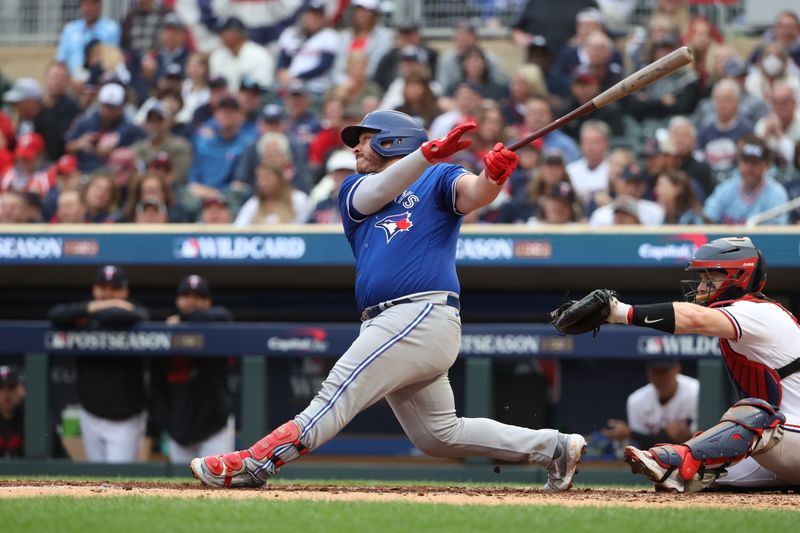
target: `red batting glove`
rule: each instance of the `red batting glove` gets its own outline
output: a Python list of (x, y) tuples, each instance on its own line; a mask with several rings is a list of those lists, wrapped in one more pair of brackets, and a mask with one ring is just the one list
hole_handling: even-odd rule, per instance
[(518, 163), (519, 159), (516, 153), (508, 149), (501, 143), (497, 143), (489, 153), (484, 158), (485, 169), (484, 171), (487, 178), (493, 181), (498, 185), (504, 184), (513, 172)]
[(447, 158), (456, 152), (462, 150), (471, 146), (472, 142), (470, 139), (460, 140), (461, 136), (466, 132), (477, 127), (476, 121), (472, 120), (458, 125), (450, 132), (446, 136), (423, 143), (420, 148), (424, 156), (429, 162), (434, 163), (435, 161)]

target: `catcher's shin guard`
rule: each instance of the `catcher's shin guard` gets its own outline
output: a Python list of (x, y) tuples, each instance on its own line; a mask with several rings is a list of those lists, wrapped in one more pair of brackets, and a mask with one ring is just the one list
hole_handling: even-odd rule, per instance
[[(755, 398), (748, 398), (738, 402), (725, 413), (719, 423), (681, 445), (661, 445), (644, 452), (632, 448), (626, 451), (626, 460), (635, 472), (644, 474), (656, 483), (687, 492), (702, 490), (725, 472), (725, 468), (734, 464), (749, 456), (766, 452), (777, 444), (783, 436), (785, 416), (766, 401)], [(678, 489), (677, 485), (682, 485), (683, 490)]]
[(285, 462), (274, 452), (278, 448), (285, 445), (293, 445), (300, 454), (306, 454), (308, 450), (300, 441), (300, 428), (292, 421), (288, 421), (254, 444), (247, 450), (232, 452), (223, 455), (198, 458), (192, 460), (190, 467), (195, 477), (207, 485), (223, 487), (255, 487), (262, 486)]

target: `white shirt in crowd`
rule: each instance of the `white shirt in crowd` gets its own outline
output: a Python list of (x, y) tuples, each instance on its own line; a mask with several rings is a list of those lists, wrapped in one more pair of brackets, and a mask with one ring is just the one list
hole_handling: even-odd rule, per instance
[(585, 157), (567, 164), (566, 170), (577, 195), (584, 206), (588, 205), (591, 200), (592, 194), (598, 191), (604, 190), (608, 187), (609, 173), (609, 167), (607, 159), (596, 167), (591, 169)]
[(243, 77), (248, 77), (253, 81), (266, 88), (272, 87), (274, 83), (275, 61), (267, 49), (251, 41), (246, 41), (242, 46), (238, 55), (234, 55), (231, 50), (224, 46), (219, 47), (212, 53), (209, 59), (209, 68), (211, 77), (218, 76), (224, 77), (227, 81), (229, 89), (233, 92), (237, 92)]
[(627, 400), (627, 411), (628, 425), (631, 431), (649, 435), (653, 435), (658, 433), (671, 423), (677, 421), (687, 421), (692, 432), (697, 430), (698, 415), (699, 383), (697, 379), (681, 374), (677, 375), (678, 386), (674, 395), (665, 404), (661, 404), (657, 389), (650, 383), (630, 394)]
[[(253, 196), (246, 201), (242, 206), (234, 222), (234, 226), (239, 227), (246, 227), (253, 225), (279, 224), (280, 222), (277, 214), (267, 214), (262, 221), (256, 220), (259, 208), (259, 201), (257, 196)], [(291, 197), (294, 215), (293, 223), (305, 223), (308, 217), (309, 203), (307, 194), (298, 190), (293, 190)]]
[[(278, 42), (279, 48), (293, 58), (287, 70), (294, 76), (308, 71), (318, 66), (323, 54), (336, 55), (338, 51), (339, 37), (335, 30), (328, 28), (324, 28), (308, 39), (297, 26), (292, 26), (283, 31)], [(304, 80), (308, 90), (314, 93), (321, 94), (327, 91), (332, 84), (333, 64), (330, 69), (322, 75)]]
[(756, 124), (754, 130), (755, 134), (765, 140), (770, 150), (781, 155), (784, 160), (790, 163), (794, 160), (795, 146), (800, 140), (800, 108), (796, 112), (793, 120), (780, 137), (770, 136), (766, 137), (767, 121), (771, 119), (769, 116), (761, 118)]

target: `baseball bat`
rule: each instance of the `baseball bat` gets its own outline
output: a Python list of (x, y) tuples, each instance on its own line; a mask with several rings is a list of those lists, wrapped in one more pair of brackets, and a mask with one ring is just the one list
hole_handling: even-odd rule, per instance
[(693, 56), (692, 52), (688, 47), (683, 46), (632, 74), (584, 104), (533, 133), (509, 146), (510, 150), (515, 151), (531, 142), (576, 119), (616, 101), (642, 88), (692, 62)]

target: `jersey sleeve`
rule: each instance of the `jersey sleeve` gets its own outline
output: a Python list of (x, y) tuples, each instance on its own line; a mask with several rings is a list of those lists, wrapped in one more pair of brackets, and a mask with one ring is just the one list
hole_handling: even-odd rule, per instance
[(747, 301), (737, 301), (731, 305), (717, 308), (731, 320), (736, 336), (731, 342), (735, 343), (756, 344), (767, 344), (774, 333), (774, 323), (775, 317), (772, 311), (776, 306), (770, 303), (759, 303)]
[(359, 212), (353, 205), (353, 195), (355, 191), (362, 182), (365, 175), (361, 174), (353, 174), (344, 179), (340, 187), (338, 195), (338, 203), (342, 221), (347, 233), (355, 226), (366, 220), (367, 216)]
[(458, 165), (446, 164), (438, 164), (435, 168), (438, 180), (439, 197), (445, 209), (459, 216), (465, 215), (459, 212), (456, 207), (456, 185), (459, 179), (464, 175), (470, 172), (463, 167)]

